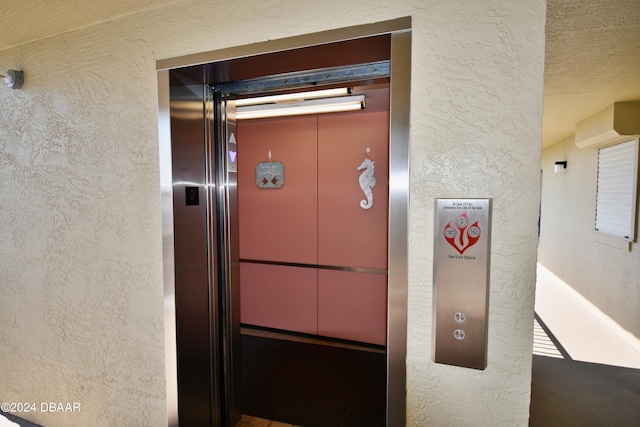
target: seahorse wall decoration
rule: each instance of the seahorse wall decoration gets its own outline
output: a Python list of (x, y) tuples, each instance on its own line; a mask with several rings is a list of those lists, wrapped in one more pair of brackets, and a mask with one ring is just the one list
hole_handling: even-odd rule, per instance
[(376, 184), (376, 178), (374, 177), (375, 169), (375, 164), (368, 157), (369, 153), (369, 149), (367, 149), (367, 157), (356, 170), (364, 170), (359, 177), (359, 184), (366, 197), (367, 198), (360, 201), (360, 205), (362, 209), (371, 209), (374, 201), (373, 190)]

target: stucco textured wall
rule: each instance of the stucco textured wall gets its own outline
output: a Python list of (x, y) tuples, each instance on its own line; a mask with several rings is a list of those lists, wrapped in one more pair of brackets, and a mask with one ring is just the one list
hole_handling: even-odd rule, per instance
[[(640, 339), (640, 253), (637, 249), (637, 243), (632, 243), (631, 248), (620, 239), (604, 236), (594, 231), (597, 178), (597, 148), (577, 148), (573, 136), (545, 149), (542, 154), (542, 171), (541, 230), (539, 253), (541, 263), (596, 306), (624, 329)], [(567, 170), (560, 175), (553, 172), (555, 161), (567, 160)]]
[[(0, 65), (25, 69), (26, 83), (21, 91), (0, 90), (0, 320), (0, 401), (81, 402), (82, 412), (69, 414), (35, 413), (23, 417), (47, 426), (159, 426), (165, 423), (161, 233), (155, 60), (406, 16), (413, 16), (411, 123), (410, 250), (407, 379), (407, 424), (413, 426), (526, 426), (528, 417), (535, 268), (544, 50), (545, 1), (399, 1), (367, 0), (311, 2), (292, 1), (205, 1), (187, 0), (37, 41), (0, 52)], [(436, 364), (431, 361), (431, 300), (433, 201), (437, 197), (494, 197), (488, 367), (484, 372)]]
[(80, 402), (81, 413), (20, 414), (45, 426), (69, 426), (160, 425), (165, 412), (164, 383), (162, 284), (158, 162), (154, 64), (149, 47), (137, 40), (127, 40), (123, 27), (108, 24), (33, 43), (15, 50), (0, 53), (0, 63), (25, 69), (26, 82), (22, 90), (1, 90), (0, 129), (0, 287), (0, 388), (3, 402), (41, 402)]

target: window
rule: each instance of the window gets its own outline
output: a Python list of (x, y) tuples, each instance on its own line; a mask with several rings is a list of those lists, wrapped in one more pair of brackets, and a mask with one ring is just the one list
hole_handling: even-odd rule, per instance
[(625, 142), (598, 149), (598, 159), (595, 230), (599, 232), (633, 241), (635, 237), (635, 224), (638, 165), (638, 137)]

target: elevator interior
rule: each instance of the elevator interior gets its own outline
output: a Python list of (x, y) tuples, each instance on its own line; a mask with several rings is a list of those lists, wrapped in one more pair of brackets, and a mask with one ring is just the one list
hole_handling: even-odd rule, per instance
[[(366, 108), (359, 111), (236, 121), (237, 149), (241, 324), (258, 326), (386, 346), (388, 167), (388, 83), (352, 88), (352, 93), (365, 96)], [(369, 172), (357, 169), (364, 159), (371, 160), (371, 176), (377, 181), (371, 191), (370, 206), (360, 206), (366, 195), (359, 185), (359, 177)], [(265, 178), (264, 182), (256, 182), (256, 167), (276, 166), (282, 169), (270, 180), (278, 183), (278, 188)]]
[[(236, 123), (240, 312), (242, 329), (241, 348), (241, 410), (243, 414), (304, 426), (342, 425), (384, 426), (384, 354), (371, 353), (386, 344), (387, 279), (388, 145), (388, 84), (354, 88), (351, 96), (365, 96), (366, 108), (359, 111), (241, 120)], [(360, 206), (365, 195), (359, 184), (359, 177), (367, 175), (369, 170), (357, 170), (363, 159), (369, 159), (372, 178), (377, 180), (365, 207)], [(342, 367), (354, 359), (360, 360), (347, 370)], [(334, 101), (346, 98), (323, 98)]]
[[(253, 52), (216, 52), (205, 63), (199, 58), (184, 58), (159, 64), (160, 134), (170, 148), (160, 148), (163, 174), (169, 169), (170, 178), (163, 178), (164, 222), (168, 236), (165, 240), (165, 284), (169, 317), (167, 329), (176, 342), (167, 344), (167, 361), (175, 353), (174, 371), (168, 368), (169, 423), (185, 425), (232, 425), (239, 416), (239, 352), (240, 322), (254, 325), (382, 345), (387, 349), (387, 426), (404, 420), (404, 358), (406, 342), (406, 217), (408, 197), (408, 107), (410, 20), (403, 19), (376, 26), (349, 29), (346, 34), (363, 33), (361, 37), (346, 37), (342, 31), (314, 35), (318, 42), (291, 39), (283, 42), (291, 47), (279, 50), (271, 46), (250, 46)], [(259, 197), (277, 197), (279, 190), (256, 189), (254, 184), (238, 191), (252, 176), (243, 177), (243, 171), (255, 172), (256, 160), (268, 158), (270, 150), (275, 159), (286, 157), (291, 150), (278, 151), (283, 137), (264, 138), (264, 123), (271, 123), (275, 133), (280, 128), (278, 118), (239, 125), (235, 119), (235, 100), (265, 94), (293, 92), (347, 85), (368, 96), (372, 113), (381, 98), (385, 117), (374, 122), (384, 124), (382, 133), (385, 147), (377, 143), (372, 133), (369, 144), (346, 156), (344, 142), (323, 153), (318, 143), (315, 158), (301, 152), (297, 158), (286, 160), (287, 190), (295, 189), (296, 173), (327, 173), (327, 179), (316, 178), (318, 183), (328, 181), (340, 159), (354, 156), (378, 158), (379, 192), (389, 196), (376, 201), (385, 221), (371, 233), (357, 220), (349, 228), (363, 226), (362, 236), (373, 234), (383, 241), (384, 252), (378, 261), (345, 260), (363, 251), (317, 238), (341, 224), (330, 215), (337, 190), (301, 188), (295, 210), (284, 207), (274, 221), (291, 225), (298, 218), (311, 237), (302, 239), (311, 251), (287, 243), (286, 239), (303, 231), (265, 227), (265, 221), (255, 216), (264, 213), (265, 202)], [(345, 300), (344, 286), (362, 282), (354, 276), (371, 278), (378, 290), (373, 303), (378, 306), (377, 314), (351, 329), (343, 325), (354, 325), (353, 319), (334, 319), (321, 313)], [(291, 277), (310, 272), (311, 291), (295, 296), (301, 317), (279, 318), (263, 308), (275, 308), (262, 300), (281, 301), (291, 297), (292, 287), (281, 289), (282, 298), (274, 297), (276, 290), (255, 286), (269, 277)], [(316, 131), (336, 127), (319, 124), (331, 118), (304, 116), (286, 121), (289, 135), (292, 125)], [(255, 138), (257, 150), (254, 158), (235, 142)], [(360, 74), (378, 64), (387, 64), (387, 71)], [(174, 376), (176, 393), (172, 398), (170, 377)], [(175, 316), (175, 332), (171, 331), (171, 315)], [(325, 141), (336, 141), (336, 135), (329, 135)], [(352, 297), (359, 300), (364, 294), (355, 292)], [(310, 204), (313, 209), (299, 213)], [(299, 214), (286, 217), (292, 210)]]

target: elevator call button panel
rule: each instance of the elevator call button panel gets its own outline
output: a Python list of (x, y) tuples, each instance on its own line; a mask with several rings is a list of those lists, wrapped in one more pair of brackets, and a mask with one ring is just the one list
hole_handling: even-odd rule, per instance
[(491, 199), (435, 199), (435, 215), (433, 274), (433, 311), (432, 356), (434, 362), (477, 369), (485, 369), (487, 362), (487, 329), (490, 259), (491, 213)]

